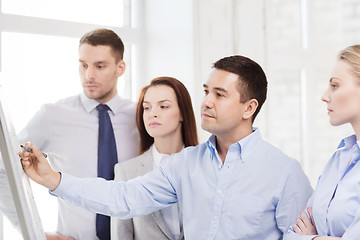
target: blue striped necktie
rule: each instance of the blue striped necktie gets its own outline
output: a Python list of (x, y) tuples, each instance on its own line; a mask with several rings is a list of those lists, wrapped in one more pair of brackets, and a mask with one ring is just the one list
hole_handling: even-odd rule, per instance
[[(114, 165), (118, 162), (115, 137), (113, 129), (109, 114), (108, 113), (109, 107), (103, 104), (99, 104), (96, 108), (97, 108), (99, 115), (99, 121), (98, 144), (98, 176), (107, 180), (114, 180)], [(110, 240), (110, 217), (98, 214), (96, 216), (96, 234), (100, 240)]]

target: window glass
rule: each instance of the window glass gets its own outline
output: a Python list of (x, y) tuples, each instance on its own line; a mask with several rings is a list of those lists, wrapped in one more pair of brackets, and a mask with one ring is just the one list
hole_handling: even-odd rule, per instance
[[(43, 104), (57, 101), (62, 98), (78, 94), (82, 91), (78, 70), (78, 44), (79, 38), (72, 38), (32, 34), (14, 33), (2, 32), (2, 45), (1, 49), (2, 69), (0, 84), (5, 88), (8, 105), (11, 110), (12, 117), (16, 131), (19, 132)], [(119, 94), (130, 99), (129, 89), (131, 83), (129, 79), (131, 70), (130, 64), (128, 64), (124, 75), (119, 78), (118, 85)], [(125, 50), (125, 63), (130, 62), (130, 51)]]
[(75, 95), (81, 91), (81, 86), (78, 74), (78, 57), (77, 53), (78, 45), (78, 39), (72, 38), (58, 37), (32, 34), (12, 33), (4, 32), (2, 35), (1, 57), (2, 61), (2, 77), (1, 82), (4, 88), (7, 99), (16, 131), (20, 131), (40, 107), (44, 103), (54, 102), (66, 96)]
[(96, 0), (50, 0), (52, 1), (46, 0), (2, 0), (2, 4), (1, 8), (4, 13), (51, 19), (77, 22), (110, 26), (123, 27), (124, 25), (124, 5), (123, 0), (104, 0), (100, 1)]

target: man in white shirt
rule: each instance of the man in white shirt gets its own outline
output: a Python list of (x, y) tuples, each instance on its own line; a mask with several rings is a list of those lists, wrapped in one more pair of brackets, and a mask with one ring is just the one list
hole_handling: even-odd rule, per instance
[[(79, 70), (81, 82), (84, 91), (78, 95), (63, 99), (54, 104), (44, 104), (18, 136), (20, 144), (30, 141), (36, 144), (44, 152), (48, 154), (48, 158), (54, 168), (81, 178), (98, 177), (98, 134), (99, 122), (97, 104), (105, 104), (109, 107), (108, 111), (114, 131), (117, 153), (119, 162), (129, 159), (137, 155), (138, 151), (138, 135), (135, 123), (135, 116), (136, 104), (129, 100), (123, 99), (117, 94), (117, 86), (118, 78), (125, 72), (125, 63), (123, 59), (124, 46), (119, 36), (111, 30), (105, 29), (96, 29), (87, 33), (80, 39), (79, 50)], [(97, 240), (95, 223), (97, 215), (67, 203), (59, 198), (58, 221), (57, 234), (47, 233), (47, 239), (61, 239), (60, 236), (66, 236), (75, 239)]]

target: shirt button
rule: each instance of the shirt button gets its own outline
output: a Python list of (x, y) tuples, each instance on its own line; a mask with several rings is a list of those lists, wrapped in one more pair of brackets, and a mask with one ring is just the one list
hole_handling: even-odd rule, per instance
[(219, 165), (218, 168), (221, 169), (222, 167), (222, 165)]
[(214, 216), (213, 219), (216, 220), (218, 219), (218, 216)]
[(222, 192), (221, 188), (219, 191), (218, 189), (218, 193), (221, 194)]

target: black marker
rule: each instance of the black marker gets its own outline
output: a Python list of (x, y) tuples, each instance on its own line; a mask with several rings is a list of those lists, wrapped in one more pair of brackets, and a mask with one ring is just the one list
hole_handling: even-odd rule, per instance
[[(29, 147), (24, 145), (20, 145), (20, 147), (24, 149), (26, 151), (32, 153), (33, 151), (32, 152), (32, 148)], [(47, 154), (46, 153), (42, 153), (45, 158), (47, 158)]]

